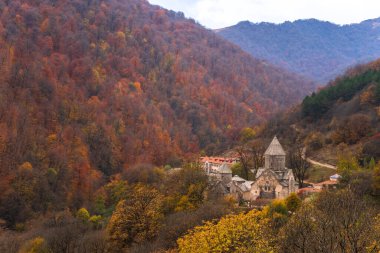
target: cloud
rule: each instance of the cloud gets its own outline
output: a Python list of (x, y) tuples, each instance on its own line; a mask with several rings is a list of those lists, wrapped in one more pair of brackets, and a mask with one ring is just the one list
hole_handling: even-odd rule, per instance
[(376, 0), (275, 0), (150, 0), (151, 3), (158, 4), (166, 8), (184, 12), (187, 17), (191, 17), (207, 27), (212, 28), (220, 28), (233, 25), (243, 20), (248, 20), (254, 22), (268, 22), (281, 23), (285, 21), (293, 21), (299, 19), (315, 18), (340, 24), (357, 23), (363, 20), (368, 19), (375, 18), (380, 16), (380, 1)]

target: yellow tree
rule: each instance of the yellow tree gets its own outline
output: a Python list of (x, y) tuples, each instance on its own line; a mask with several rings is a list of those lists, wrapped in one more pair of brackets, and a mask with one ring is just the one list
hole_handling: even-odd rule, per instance
[(126, 249), (134, 243), (140, 243), (146, 240), (152, 239), (156, 236), (162, 216), (161, 212), (162, 200), (162, 196), (157, 190), (141, 185), (137, 185), (133, 190), (131, 194), (127, 200), (123, 200), (119, 202), (111, 218), (107, 227), (108, 240), (110, 251), (115, 250), (120, 253), (122, 249)]
[(207, 222), (203, 226), (199, 226), (190, 231), (189, 233), (178, 240), (179, 250), (180, 253), (214, 252), (216, 253), (241, 252), (264, 253), (275, 252), (276, 250), (274, 240), (273, 232), (268, 219), (263, 216), (261, 212), (254, 210), (246, 214), (229, 215), (223, 218), (217, 223)]

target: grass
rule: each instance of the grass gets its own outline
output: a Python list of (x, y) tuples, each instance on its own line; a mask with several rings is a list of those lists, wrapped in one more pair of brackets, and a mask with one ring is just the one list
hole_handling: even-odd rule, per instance
[(336, 170), (334, 170), (318, 166), (314, 165), (312, 165), (307, 173), (306, 172), (305, 180), (312, 183), (318, 183), (329, 179), (330, 176), (335, 174), (336, 172)]

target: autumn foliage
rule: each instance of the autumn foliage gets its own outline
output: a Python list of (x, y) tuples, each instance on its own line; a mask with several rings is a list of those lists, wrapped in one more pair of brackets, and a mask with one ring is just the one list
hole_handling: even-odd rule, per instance
[(266, 253), (275, 252), (274, 238), (270, 232), (270, 226), (269, 219), (267, 219), (258, 211), (254, 210), (246, 214), (231, 215), (222, 218), (219, 222), (215, 224), (208, 222), (202, 226), (196, 227), (186, 235), (178, 240), (179, 250), (180, 253), (194, 252), (245, 252)]
[(210, 154), (231, 145), (241, 129), (267, 117), (275, 110), (290, 104), (302, 97), (303, 91), (293, 89), (303, 85), (302, 80), (250, 57), (234, 46), (192, 21), (185, 19), (181, 13), (170, 12), (140, 0), (107, 1), (51, 0), (38, 0), (14, 1), (0, 0), (0, 192), (0, 218), (5, 219), (10, 226), (25, 220), (33, 214), (68, 207), (76, 209), (91, 202), (96, 198), (95, 193), (110, 176), (138, 163), (147, 163), (177, 166), (181, 158), (188, 158), (203, 149)]

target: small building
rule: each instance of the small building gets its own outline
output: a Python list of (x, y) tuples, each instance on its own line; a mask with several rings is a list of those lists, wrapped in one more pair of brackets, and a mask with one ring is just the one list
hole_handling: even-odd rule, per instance
[(335, 175), (330, 176), (330, 181), (335, 181), (336, 182), (342, 177), (338, 174), (333, 174)]
[(216, 175), (217, 179), (223, 183), (225, 185), (229, 184), (231, 182), (232, 178), (232, 170), (231, 170), (229, 165), (225, 164), (224, 164), (218, 168), (218, 173)]
[(248, 181), (236, 175), (232, 178), (232, 179), (228, 186), (230, 194), (237, 200), (240, 202), (240, 201), (245, 200), (250, 200), (251, 198), (251, 194), (250, 192), (253, 181)]
[(240, 160), (236, 157), (201, 157), (200, 162), (202, 164), (205, 171), (207, 175), (214, 174), (218, 174), (219, 172), (219, 168), (224, 165), (226, 165), (230, 167), (231, 168), (234, 164), (238, 162)]

